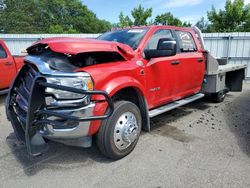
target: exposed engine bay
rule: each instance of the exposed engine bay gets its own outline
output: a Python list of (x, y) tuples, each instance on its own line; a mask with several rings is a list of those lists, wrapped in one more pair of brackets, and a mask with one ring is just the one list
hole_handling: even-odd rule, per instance
[(51, 50), (50, 50), (48, 46), (41, 45), (36, 47), (29, 51), (28, 50), (29, 55), (40, 56), (41, 60), (45, 62), (49, 65), (51, 69), (62, 71), (72, 71), (78, 68), (100, 64), (107, 63), (122, 61), (126, 61), (125, 60), (119, 53), (115, 52), (89, 52), (77, 54), (75, 55), (58, 53)]

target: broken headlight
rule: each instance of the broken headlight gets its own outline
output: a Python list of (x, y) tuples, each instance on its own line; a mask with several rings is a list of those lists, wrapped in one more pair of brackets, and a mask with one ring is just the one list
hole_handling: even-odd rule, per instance
[[(88, 90), (93, 90), (93, 82), (91, 78), (89, 77), (46, 77), (46, 81), (49, 83), (63, 86), (72, 87), (77, 89)], [(53, 95), (56, 99), (80, 99), (84, 97), (85, 97), (85, 95), (67, 91), (60, 90), (52, 88), (46, 88), (46, 93), (49, 94)]]

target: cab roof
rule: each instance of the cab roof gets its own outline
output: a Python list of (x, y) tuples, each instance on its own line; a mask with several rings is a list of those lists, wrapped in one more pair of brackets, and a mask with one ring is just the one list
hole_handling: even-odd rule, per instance
[(131, 29), (158, 29), (162, 28), (176, 30), (182, 30), (189, 31), (193, 31), (193, 29), (189, 27), (179, 27), (175, 26), (163, 25), (152, 25), (148, 26), (135, 26), (123, 28), (114, 28), (114, 30), (118, 30)]

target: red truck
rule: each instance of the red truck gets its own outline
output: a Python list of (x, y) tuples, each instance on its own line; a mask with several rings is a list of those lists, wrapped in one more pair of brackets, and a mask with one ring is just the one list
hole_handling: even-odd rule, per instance
[(12, 56), (9, 50), (5, 44), (1, 39), (0, 41), (0, 95), (8, 92), (8, 89), (12, 81), (15, 77), (17, 73), (20, 69), (22, 66), (24, 61), (22, 56)]
[(9, 92), (6, 105), (7, 116), (11, 123), (19, 140), (25, 143), (28, 153), (34, 156), (40, 155), (48, 147), (47, 140), (52, 140), (66, 144), (82, 147), (90, 147), (94, 137), (101, 152), (106, 156), (113, 159), (120, 159), (127, 155), (135, 148), (142, 130), (150, 131), (150, 118), (204, 97), (204, 95), (211, 95), (216, 102), (222, 102), (227, 91), (241, 91), (246, 65), (219, 65), (224, 61), (213, 58), (204, 48), (204, 44), (201, 33), (197, 28), (185, 28), (165, 26), (147, 26), (143, 27), (136, 27), (108, 32), (95, 39), (67, 38), (53, 38), (41, 40), (27, 49), (28, 55), (25, 59), (25, 64), (17, 76)]

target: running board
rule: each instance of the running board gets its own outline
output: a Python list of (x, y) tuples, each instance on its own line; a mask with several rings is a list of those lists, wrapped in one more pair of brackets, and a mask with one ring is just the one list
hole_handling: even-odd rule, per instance
[(177, 101), (175, 101), (166, 105), (160, 107), (156, 109), (149, 111), (149, 117), (151, 118), (159, 115), (168, 111), (172, 110), (176, 108), (187, 104), (204, 97), (205, 95), (200, 93)]

